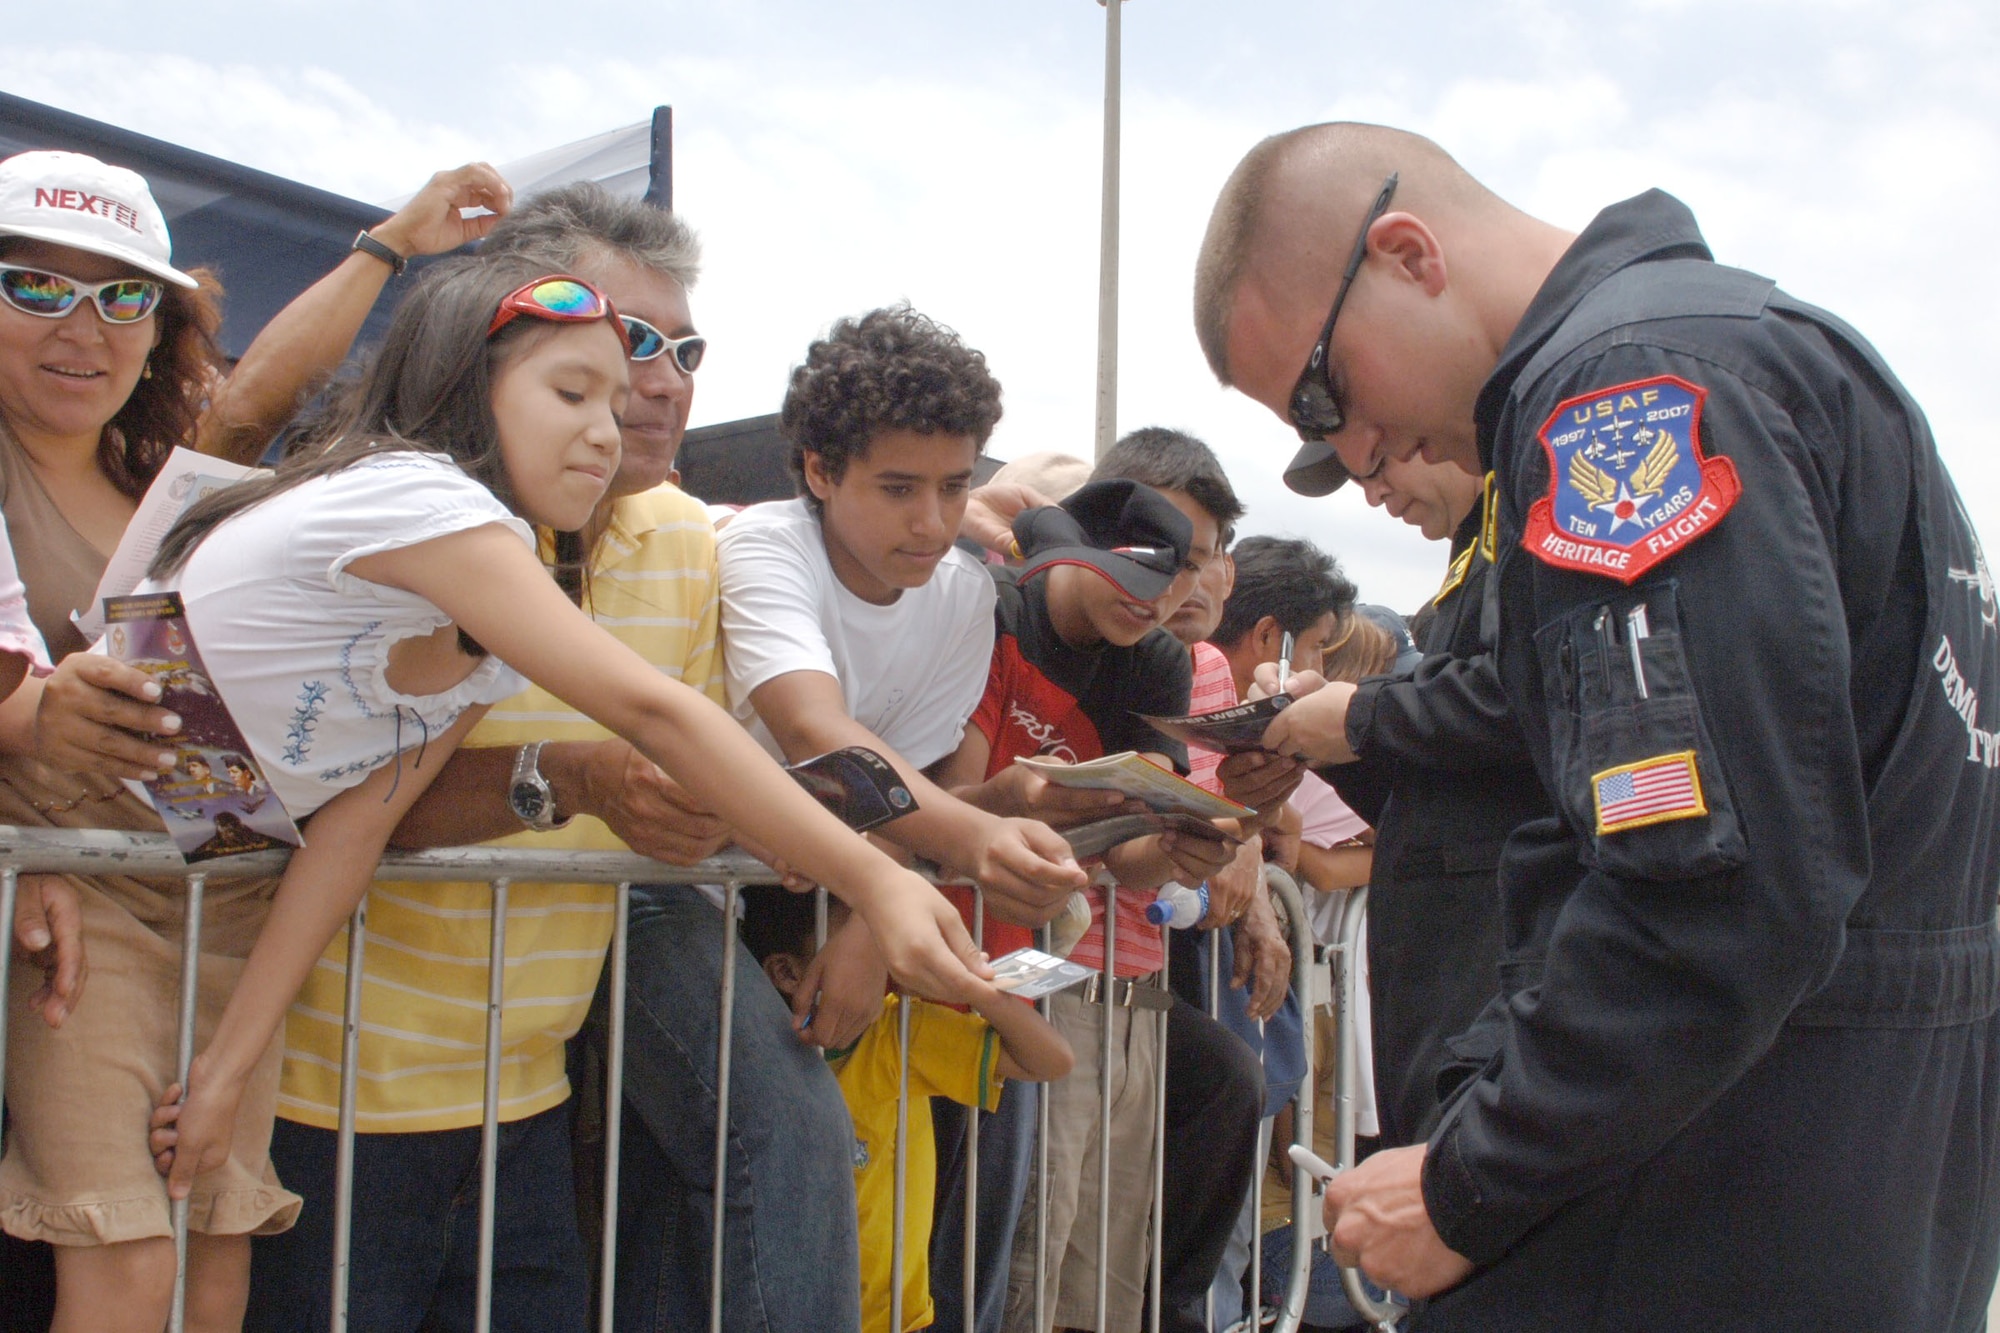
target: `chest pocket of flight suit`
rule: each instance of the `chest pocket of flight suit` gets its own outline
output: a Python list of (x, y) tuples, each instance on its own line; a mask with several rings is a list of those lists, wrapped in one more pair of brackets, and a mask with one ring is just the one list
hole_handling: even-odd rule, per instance
[(1576, 608), (1535, 633), (1549, 709), (1552, 767), (1564, 813), (1588, 843), (1587, 864), (1618, 877), (1676, 880), (1712, 874), (1742, 865), (1747, 854), (1727, 787), (1691, 684), (1679, 621), (1675, 583), (1667, 580)]

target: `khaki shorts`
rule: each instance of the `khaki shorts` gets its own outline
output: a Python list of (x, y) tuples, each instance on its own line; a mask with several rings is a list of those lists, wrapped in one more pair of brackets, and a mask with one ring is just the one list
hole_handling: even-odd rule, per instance
[[(64, 876), (79, 895), (89, 973), (81, 1000), (60, 1029), (51, 1030), (26, 1005), (43, 980), (39, 969), (15, 959), (6, 1002), (8, 1037), (6, 1078), (7, 1134), (0, 1170), (0, 1228), (17, 1237), (66, 1245), (104, 1244), (173, 1234), (165, 1183), (153, 1165), (147, 1142), (150, 1115), (161, 1094), (176, 1079), (184, 888), (176, 882)], [(282, 1025), (246, 1087), (228, 1162), (196, 1178), (190, 1202), (190, 1229), (209, 1234), (269, 1234), (289, 1229), (301, 1200), (281, 1187), (267, 1159), (283, 1052)], [(208, 1041), (268, 908), (274, 881), (215, 880), (206, 889), (196, 1051)], [(24, 780), (21, 760), (0, 764), (0, 823), (52, 826), (52, 817), (32, 807), (49, 799)], [(144, 802), (128, 795), (80, 807), (74, 816), (93, 826), (158, 831), (160, 825)]]
[[(1071, 1075), (1044, 1088), (1049, 1101), (1049, 1198), (1045, 1279), (1046, 1307), (1055, 1327), (1095, 1330), (1100, 1156), (1108, 1123), (1111, 1167), (1106, 1333), (1135, 1333), (1140, 1327), (1149, 1264), (1157, 1099), (1165, 1013), (1113, 1006), (1113, 1056), (1110, 1116), (1106, 1122), (1099, 1085), (1105, 1007), (1081, 1002), (1074, 989), (1051, 996), (1050, 1021), (1070, 1042), (1076, 1059)], [(1034, 1328), (1037, 1191), (1031, 1185), (1015, 1235), (1004, 1324), (1006, 1333), (1026, 1333)]]

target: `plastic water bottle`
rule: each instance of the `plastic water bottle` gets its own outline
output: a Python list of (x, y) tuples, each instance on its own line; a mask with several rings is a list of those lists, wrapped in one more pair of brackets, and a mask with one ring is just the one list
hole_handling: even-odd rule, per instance
[(1170, 883), (1162, 887), (1156, 899), (1146, 907), (1146, 919), (1155, 926), (1163, 925), (1176, 930), (1187, 929), (1207, 914), (1211, 897), (1205, 881), (1197, 889), (1176, 883)]

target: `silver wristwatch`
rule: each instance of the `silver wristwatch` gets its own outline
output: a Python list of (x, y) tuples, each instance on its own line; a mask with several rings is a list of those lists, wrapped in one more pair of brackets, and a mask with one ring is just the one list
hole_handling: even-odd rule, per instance
[(538, 761), (544, 742), (537, 740), (524, 745), (518, 752), (508, 787), (508, 803), (513, 813), (527, 828), (537, 831), (548, 831), (563, 827), (570, 821), (556, 818), (554, 792), (539, 770)]

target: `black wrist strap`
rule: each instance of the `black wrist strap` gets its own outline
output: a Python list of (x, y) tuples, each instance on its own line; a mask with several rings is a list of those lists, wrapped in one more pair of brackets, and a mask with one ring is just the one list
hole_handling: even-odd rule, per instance
[(351, 249), (371, 256), (389, 265), (393, 271), (393, 276), (401, 276), (405, 271), (409, 262), (407, 258), (373, 236), (365, 229), (360, 231), (352, 244)]

